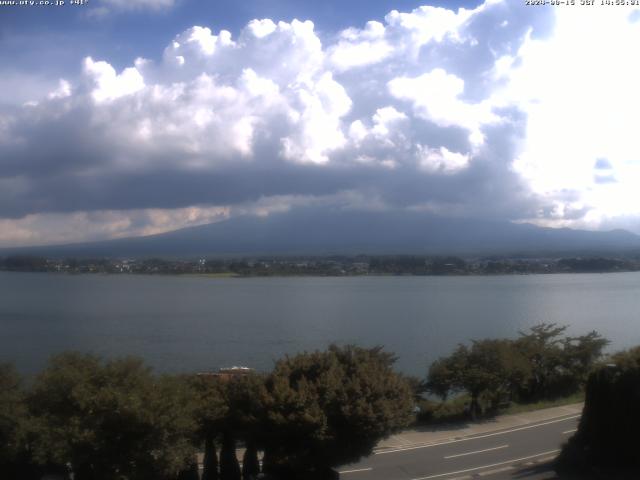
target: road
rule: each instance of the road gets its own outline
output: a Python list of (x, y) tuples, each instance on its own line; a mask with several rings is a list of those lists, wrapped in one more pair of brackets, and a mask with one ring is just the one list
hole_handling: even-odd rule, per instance
[(453, 439), (429, 445), (417, 445), (379, 451), (357, 463), (339, 467), (340, 479), (347, 480), (445, 480), (484, 477), (492, 479), (510, 478), (516, 467), (521, 471), (530, 469), (531, 475), (517, 477), (530, 479), (553, 478), (538, 470), (535, 464), (547, 461), (556, 456), (561, 446), (573, 433), (577, 427), (579, 415), (572, 414), (513, 428)]

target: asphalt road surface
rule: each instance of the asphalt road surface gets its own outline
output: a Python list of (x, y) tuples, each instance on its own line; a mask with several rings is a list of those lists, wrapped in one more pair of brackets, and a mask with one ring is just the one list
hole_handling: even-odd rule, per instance
[(562, 444), (576, 431), (579, 415), (566, 416), (504, 430), (458, 438), (430, 445), (412, 446), (380, 451), (356, 463), (338, 468), (342, 480), (450, 480), (454, 479), (486, 477), (490, 479), (512, 478), (511, 473), (516, 471), (530, 470), (531, 475), (519, 477), (528, 479), (551, 478), (544, 470), (544, 462), (556, 457)]

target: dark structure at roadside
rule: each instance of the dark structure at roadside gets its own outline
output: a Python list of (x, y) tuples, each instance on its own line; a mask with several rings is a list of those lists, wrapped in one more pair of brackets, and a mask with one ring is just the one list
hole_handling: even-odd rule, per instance
[(569, 441), (563, 449), (557, 463), (557, 470), (566, 478), (608, 480), (627, 480), (640, 478), (640, 457), (638, 453), (638, 444), (637, 433), (640, 429), (640, 347), (618, 355), (614, 362), (592, 373), (587, 384), (584, 410), (577, 433)]

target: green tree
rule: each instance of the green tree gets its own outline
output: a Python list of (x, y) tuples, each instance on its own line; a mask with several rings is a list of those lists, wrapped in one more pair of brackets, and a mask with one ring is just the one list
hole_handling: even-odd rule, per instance
[(154, 377), (149, 369), (139, 359), (127, 358), (104, 362), (96, 356), (76, 353), (67, 353), (52, 358), (49, 365), (38, 377), (30, 393), (29, 402), (34, 424), (34, 450), (41, 463), (70, 464), (76, 479), (109, 480), (114, 479), (173, 478), (190, 463), (195, 451), (193, 440), (195, 425), (191, 404), (193, 396), (189, 391), (187, 382), (178, 377)]
[(513, 342), (509, 340), (488, 340), (472, 341), (471, 346), (459, 345), (451, 355), (440, 359), (433, 363), (429, 371), (427, 385), (430, 392), (445, 399), (449, 394), (464, 391), (471, 396), (470, 411), (471, 416), (475, 418), (482, 410), (480, 403), (481, 396), (487, 400), (490, 408), (495, 409), (502, 400), (511, 399), (514, 391), (523, 384), (529, 375), (529, 369), (526, 360), (514, 346)]
[(466, 368), (468, 361), (468, 348), (463, 345), (459, 345), (453, 353), (446, 357), (442, 357), (432, 363), (428, 372), (426, 386), (429, 393), (439, 397), (444, 401), (452, 394), (454, 394), (464, 389), (461, 378), (461, 372)]
[(531, 374), (528, 381), (520, 393), (523, 400), (536, 400), (557, 397), (571, 394), (583, 388), (590, 372), (601, 357), (604, 349), (609, 342), (595, 331), (576, 337), (562, 337), (568, 327), (544, 323), (532, 327), (528, 333), (521, 332), (521, 336), (516, 342), (516, 347), (529, 362), (531, 366)]
[(611, 356), (611, 360), (619, 369), (623, 371), (635, 369), (640, 370), (640, 346), (638, 346), (633, 348), (626, 350), (621, 351), (616, 353)]
[(532, 327), (528, 333), (521, 333), (517, 340), (500, 339), (474, 340), (470, 346), (460, 345), (448, 356), (436, 360), (430, 367), (426, 384), (428, 391), (444, 400), (451, 394), (466, 392), (471, 396), (470, 414), (474, 417), (481, 411), (480, 399), (485, 399), (491, 409), (495, 409), (504, 400), (514, 399), (528, 401), (574, 393), (583, 386), (589, 373), (601, 356), (608, 341), (594, 331), (579, 337), (562, 337), (567, 327), (553, 324), (541, 324)]
[[(258, 446), (264, 443), (264, 437), (263, 428), (266, 416), (265, 400), (267, 395), (264, 376), (256, 373), (237, 375), (224, 382), (222, 391), (227, 410), (227, 414), (222, 426), (223, 431), (229, 445), (235, 445), (236, 440), (244, 441), (245, 449), (243, 468), (243, 476), (248, 479), (251, 475), (256, 476), (259, 472), (259, 465), (257, 456)], [(236, 457), (229, 455), (227, 460), (231, 463), (225, 470), (235, 479), (239, 468)]]
[(220, 457), (220, 480), (241, 480), (241, 472), (236, 453), (236, 441), (234, 433), (228, 430), (224, 432), (222, 440), (222, 445)]
[(260, 472), (260, 466), (258, 458), (258, 453), (257, 446), (255, 441), (249, 440), (246, 444), (246, 449), (243, 457), (242, 472), (242, 476), (244, 480), (252, 480), (256, 478)]
[(205, 439), (204, 448), (203, 469), (202, 480), (218, 480), (218, 462), (215, 444), (215, 440), (213, 435), (207, 435)]
[(220, 455), (220, 478), (229, 476), (234, 477), (240, 471), (236, 456), (229, 453), (234, 452), (237, 440), (244, 441), (248, 454), (255, 458), (247, 458), (248, 462), (244, 462), (248, 475), (252, 466), (258, 464), (257, 449), (262, 442), (263, 421), (265, 414), (264, 398), (266, 394), (263, 376), (255, 373), (230, 377), (202, 376), (194, 378), (194, 385), (198, 398), (198, 418), (200, 425), (200, 435), (205, 441), (205, 451), (203, 479), (210, 480), (218, 478), (215, 450), (215, 440), (221, 437), (223, 450)]
[(11, 480), (25, 480), (39, 478), (38, 470), (34, 464), (28, 444), (29, 418), (25, 400), (25, 394), (20, 377), (12, 364), (0, 364), (0, 470), (2, 477)]
[(585, 386), (588, 376), (599, 359), (602, 357), (604, 349), (610, 342), (595, 331), (588, 332), (588, 334), (576, 337), (567, 337), (563, 342), (563, 367), (569, 384), (573, 383), (573, 389), (576, 390)]
[(423, 395), (427, 390), (427, 386), (424, 380), (418, 377), (409, 375), (403, 375), (403, 377), (410, 387), (412, 391), (415, 403), (423, 399)]
[(177, 480), (200, 480), (197, 460), (194, 458), (188, 468), (185, 469), (180, 472), (177, 477)]
[(531, 328), (529, 332), (520, 332), (520, 337), (516, 342), (516, 347), (528, 361), (531, 367), (531, 374), (526, 385), (519, 391), (524, 400), (535, 400), (552, 397), (557, 388), (562, 386), (561, 380), (562, 366), (566, 358), (564, 354), (562, 336), (568, 326), (558, 326), (554, 323), (542, 323)]
[[(327, 351), (301, 354), (279, 360), (266, 384), (268, 392), (266, 406), (267, 417), (264, 431), (268, 434), (264, 463), (267, 469), (275, 469), (286, 464), (289, 476), (309, 478), (320, 474), (330, 467), (356, 460), (370, 453), (380, 439), (407, 425), (412, 418), (413, 396), (410, 386), (403, 378), (392, 370), (395, 357), (379, 348), (366, 349), (350, 346), (343, 347), (331, 346)], [(281, 467), (279, 474), (285, 476)]]
[(215, 480), (219, 479), (218, 468), (218, 460), (216, 450), (216, 440), (222, 429), (223, 422), (228, 415), (228, 406), (223, 393), (223, 385), (215, 376), (201, 375), (193, 378), (192, 382), (196, 403), (196, 416), (198, 423), (198, 435), (204, 443), (204, 452), (202, 480)]
[(15, 460), (21, 448), (20, 436), (21, 422), (24, 420), (26, 413), (23, 400), (23, 395), (20, 378), (11, 364), (0, 364), (0, 465), (5, 465)]
[[(133, 460), (139, 465), (147, 464), (154, 477), (160, 479), (165, 477), (174, 478), (174, 473), (188, 465), (190, 470), (193, 471), (194, 458), (199, 446), (197, 432), (198, 426), (196, 414), (197, 410), (196, 397), (188, 377), (172, 375), (163, 375), (154, 379), (154, 388), (149, 397), (147, 424), (148, 430), (144, 438), (143, 448), (138, 451), (139, 455)], [(148, 477), (141, 468), (141, 476), (136, 474), (135, 478), (144, 479)]]

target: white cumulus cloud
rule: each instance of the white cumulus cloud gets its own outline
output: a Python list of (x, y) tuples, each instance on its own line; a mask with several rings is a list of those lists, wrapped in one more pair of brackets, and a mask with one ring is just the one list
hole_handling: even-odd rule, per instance
[(392, 97), (411, 102), (412, 107), (417, 114), (443, 127), (459, 126), (465, 128), (470, 132), (469, 137), (473, 144), (482, 142), (481, 126), (498, 121), (499, 117), (492, 111), (492, 104), (487, 100), (480, 103), (469, 103), (462, 101), (460, 97), (464, 91), (464, 81), (440, 68), (436, 68), (432, 71), (413, 78), (407, 77), (396, 77), (387, 84)]
[[(103, 61), (94, 62), (91, 57), (87, 57), (84, 62), (84, 71), (86, 75), (94, 84), (91, 94), (93, 98), (97, 103), (112, 100), (138, 92), (144, 88), (144, 79), (138, 70), (134, 67), (126, 68), (119, 75), (109, 63)], [(67, 90), (69, 90), (68, 83)]]
[[(607, 9), (529, 9), (509, 0), (489, 0), (475, 9), (450, 9), (426, 6), (407, 12), (395, 12), (334, 34), (319, 34), (310, 20), (253, 19), (237, 34), (207, 25), (189, 27), (158, 48), (159, 58), (139, 58), (123, 68), (108, 59), (84, 58), (80, 80), (53, 80), (40, 98), (34, 96), (29, 105), (0, 107), (0, 217), (28, 230), (26, 218), (112, 212), (140, 219), (153, 229), (159, 222), (134, 212), (186, 212), (188, 208), (222, 209), (232, 215), (236, 207), (275, 198), (280, 206), (293, 198), (330, 199), (391, 209), (427, 209), (433, 212), (591, 226), (618, 214), (639, 215), (634, 187), (640, 177), (640, 158), (634, 131), (640, 98), (638, 65), (620, 45), (635, 45), (640, 38), (640, 23), (630, 21), (628, 8)], [(593, 168), (598, 158), (610, 160), (609, 182)], [(138, 224), (102, 236), (141, 232), (145, 229)], [(184, 225), (168, 213), (163, 227)]]

